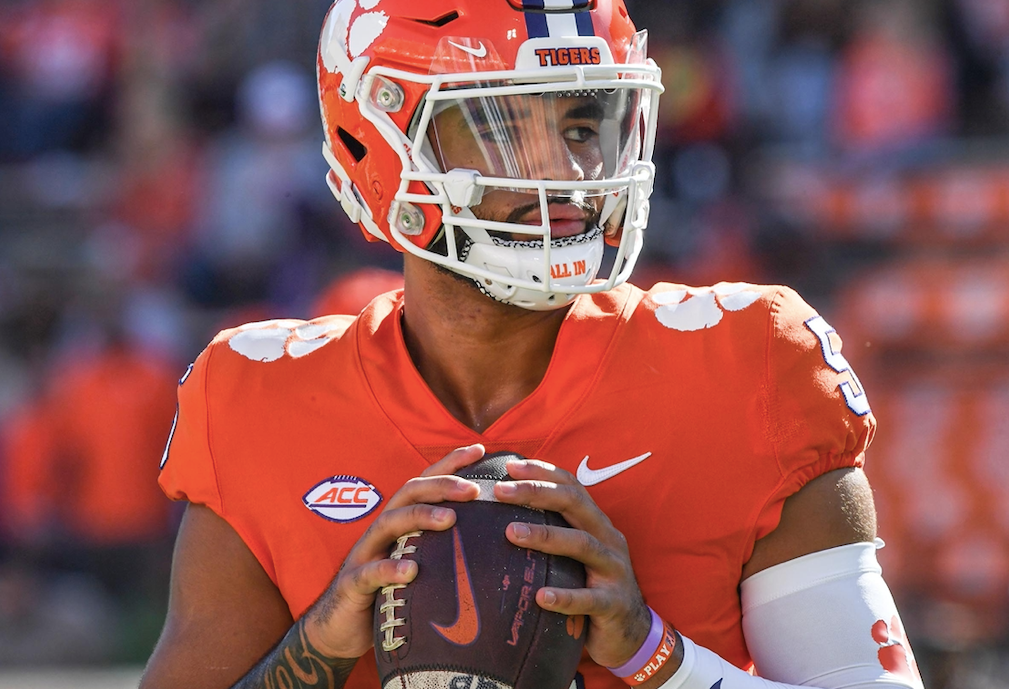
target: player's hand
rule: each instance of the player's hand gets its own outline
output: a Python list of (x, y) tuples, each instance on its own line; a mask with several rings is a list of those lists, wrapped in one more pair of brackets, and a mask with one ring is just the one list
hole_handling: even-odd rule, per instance
[(474, 499), (480, 493), (477, 484), (449, 474), (479, 459), (484, 455), (484, 447), (478, 444), (454, 450), (423, 472), (422, 476), (410, 480), (391, 497), (385, 507), (349, 552), (339, 572), (326, 591), (308, 612), (305, 629), (313, 646), (331, 658), (359, 658), (373, 647), (373, 605), (377, 591), (386, 585), (410, 583), (417, 576), (417, 565), (414, 561), (389, 559), (390, 549), (399, 537), (412, 531), (440, 531), (450, 529), (456, 520), (454, 510), (431, 504), (447, 501), (464, 502)]
[(507, 468), (514, 481), (497, 483), (494, 494), (500, 501), (560, 512), (572, 528), (519, 523), (511, 523), (506, 532), (507, 539), (516, 545), (548, 553), (570, 557), (583, 563), (586, 568), (587, 582), (585, 589), (540, 588), (535, 601), (544, 609), (570, 615), (589, 615), (589, 626), (586, 648), (591, 658), (600, 665), (614, 667), (624, 664), (635, 654), (648, 635), (651, 619), (634, 575), (625, 538), (614, 526), (572, 474), (545, 462), (534, 460), (508, 461)]

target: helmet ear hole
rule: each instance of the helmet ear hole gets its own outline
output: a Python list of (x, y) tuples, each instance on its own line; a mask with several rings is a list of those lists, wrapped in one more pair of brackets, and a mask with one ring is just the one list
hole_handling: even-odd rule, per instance
[(343, 128), (338, 128), (337, 132), (340, 139), (351, 156), (359, 163), (367, 155), (367, 148), (359, 141)]
[(449, 23), (459, 18), (459, 12), (453, 10), (448, 13), (440, 17), (433, 19), (413, 19), (412, 21), (434, 27), (439, 28), (443, 27)]

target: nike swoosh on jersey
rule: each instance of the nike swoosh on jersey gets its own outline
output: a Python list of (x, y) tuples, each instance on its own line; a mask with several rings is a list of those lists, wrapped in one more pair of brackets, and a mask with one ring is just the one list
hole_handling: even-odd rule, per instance
[(484, 58), (487, 54), (487, 48), (480, 40), (478, 49), (470, 46), (462, 45), (449, 40), (448, 43), (457, 48), (477, 58)]
[(456, 591), (458, 610), (457, 618), (450, 626), (441, 626), (431, 621), (432, 627), (444, 638), (451, 643), (458, 645), (467, 645), (475, 641), (479, 633), (480, 623), (474, 593), (466, 564), (460, 535), (457, 527), (452, 528), (453, 533)]
[(630, 468), (638, 464), (652, 455), (650, 451), (636, 457), (599, 469), (593, 469), (589, 468), (588, 463), (589, 455), (585, 456), (577, 468), (576, 477), (579, 482), (584, 486), (590, 486), (595, 485), (613, 477)]

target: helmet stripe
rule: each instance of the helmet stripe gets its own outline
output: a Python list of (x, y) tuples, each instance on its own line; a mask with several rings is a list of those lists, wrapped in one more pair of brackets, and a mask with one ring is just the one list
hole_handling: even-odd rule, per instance
[(544, 8), (544, 0), (523, 0), (523, 8), (527, 10), (534, 10), (524, 12), (527, 30), (529, 38), (538, 38), (549, 37), (550, 33), (547, 21), (547, 15), (542, 11)]
[(578, 35), (583, 36), (595, 36), (594, 32), (591, 15), (588, 11), (575, 12), (575, 18), (578, 29)]
[(595, 36), (590, 12), (588, 10), (590, 0), (522, 0), (529, 38), (580, 36)]
[(590, 0), (571, 0), (571, 3), (577, 27), (578, 35), (583, 36), (591, 36), (595, 35), (592, 23), (591, 13), (588, 11), (590, 6)]

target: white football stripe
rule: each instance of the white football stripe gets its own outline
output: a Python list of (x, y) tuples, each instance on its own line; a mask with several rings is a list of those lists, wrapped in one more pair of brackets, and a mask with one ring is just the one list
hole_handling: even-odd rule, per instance
[[(578, 36), (578, 32), (574, 14), (546, 14), (546, 18), (549, 36), (552, 37), (567, 37)], [(572, 5), (568, 3), (569, 8)]]
[(466, 479), (470, 480), (478, 485), (480, 489), (480, 493), (476, 500), (481, 501), (485, 501), (498, 502), (493, 492), (493, 487), (497, 481), (488, 479)]

